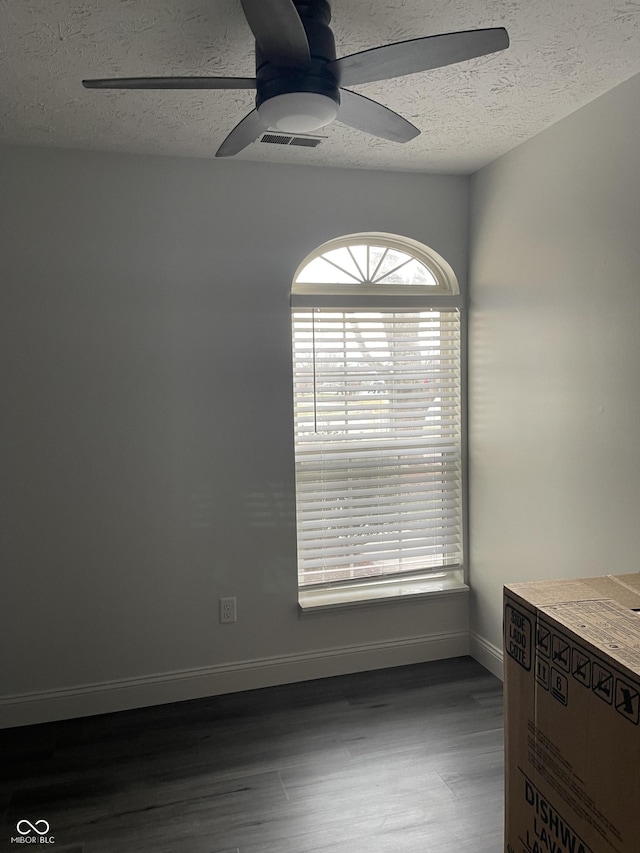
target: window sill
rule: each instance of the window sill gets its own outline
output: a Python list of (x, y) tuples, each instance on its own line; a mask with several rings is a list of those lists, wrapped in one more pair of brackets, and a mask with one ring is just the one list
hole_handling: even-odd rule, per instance
[(461, 571), (437, 579), (432, 576), (415, 577), (408, 579), (386, 579), (378, 581), (369, 581), (333, 587), (309, 589), (300, 589), (299, 594), (300, 616), (317, 614), (338, 609), (404, 602), (413, 602), (417, 599), (424, 599), (468, 592), (469, 588), (463, 581)]

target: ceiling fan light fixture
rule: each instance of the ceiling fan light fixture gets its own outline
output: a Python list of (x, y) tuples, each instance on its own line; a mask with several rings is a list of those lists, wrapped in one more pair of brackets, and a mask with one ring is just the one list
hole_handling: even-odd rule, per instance
[(275, 96), (263, 102), (258, 108), (258, 112), (260, 119), (264, 125), (272, 129), (293, 133), (303, 133), (318, 129), (332, 122), (337, 116), (339, 104), (330, 97), (326, 95), (310, 92), (293, 92)]

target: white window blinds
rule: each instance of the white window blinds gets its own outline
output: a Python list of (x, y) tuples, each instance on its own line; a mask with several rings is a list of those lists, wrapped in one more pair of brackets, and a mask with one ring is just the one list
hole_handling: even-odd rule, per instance
[(299, 583), (304, 586), (415, 572), (445, 572), (459, 567), (462, 559), (460, 338), (459, 310), (340, 310), (333, 308), (294, 309), (293, 325), (296, 486)]

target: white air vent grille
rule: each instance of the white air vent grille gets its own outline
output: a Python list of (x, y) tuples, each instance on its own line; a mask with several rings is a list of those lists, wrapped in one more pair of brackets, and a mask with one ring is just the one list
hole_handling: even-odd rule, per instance
[(295, 136), (287, 134), (275, 133), (264, 133), (260, 140), (261, 143), (284, 145), (289, 145), (303, 147), (316, 147), (321, 143), (322, 139), (314, 137)]

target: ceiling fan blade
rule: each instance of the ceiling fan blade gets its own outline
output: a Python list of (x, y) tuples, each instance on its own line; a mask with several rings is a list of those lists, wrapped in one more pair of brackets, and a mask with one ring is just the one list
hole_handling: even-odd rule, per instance
[(222, 157), (233, 156), (258, 139), (262, 132), (266, 129), (264, 124), (259, 117), (257, 110), (254, 109), (238, 123), (227, 136), (217, 151), (215, 157)]
[(260, 50), (272, 65), (277, 67), (300, 66), (306, 64), (311, 60), (307, 36), (298, 12), (292, 0), (241, 0), (244, 13)]
[(369, 134), (396, 142), (406, 143), (420, 134), (420, 130), (401, 116), (379, 103), (354, 92), (340, 89), (341, 103), (337, 118), (340, 122)]
[(256, 80), (252, 78), (210, 77), (157, 77), (99, 79), (83, 80), (82, 84), (85, 88), (94, 89), (161, 89), (165, 90), (176, 89), (249, 89), (256, 88)]
[(328, 67), (336, 76), (340, 86), (349, 86), (397, 77), (445, 66), (505, 49), (509, 46), (509, 36), (505, 28), (490, 28), (430, 36), (381, 46), (337, 59), (329, 63)]

